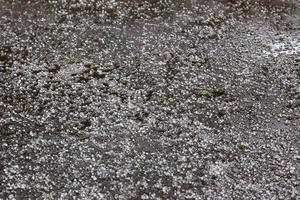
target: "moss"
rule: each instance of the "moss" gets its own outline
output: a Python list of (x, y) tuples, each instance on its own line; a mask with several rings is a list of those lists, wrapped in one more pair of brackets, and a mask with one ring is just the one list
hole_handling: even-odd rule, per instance
[(211, 96), (211, 94), (208, 89), (197, 89), (195, 92), (198, 96), (209, 97)]
[(214, 12), (213, 15), (214, 18), (220, 18), (220, 16), (218, 12)]
[(266, 43), (262, 42), (258, 45), (260, 48), (264, 48), (264, 49), (268, 47), (268, 45)]
[(163, 96), (159, 98), (160, 102), (164, 104), (168, 102), (168, 98)]
[(92, 53), (87, 56), (91, 59), (96, 59), (97, 57), (98, 56), (94, 53)]
[(243, 151), (244, 150), (246, 149), (246, 145), (241, 143), (241, 144), (238, 145), (238, 148)]
[(7, 136), (12, 134), (12, 133), (9, 128), (8, 125), (3, 125), (5, 126), (0, 126), (0, 136)]

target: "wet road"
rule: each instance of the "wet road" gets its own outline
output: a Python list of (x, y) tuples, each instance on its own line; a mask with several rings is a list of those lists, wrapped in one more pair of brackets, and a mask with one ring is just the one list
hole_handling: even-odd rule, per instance
[(300, 7), (297, 1), (238, 0), (206, 1), (155, 0), (113, 1), (14, 1), (0, 0), (0, 199), (195, 199), (298, 199), (300, 195), (300, 42)]

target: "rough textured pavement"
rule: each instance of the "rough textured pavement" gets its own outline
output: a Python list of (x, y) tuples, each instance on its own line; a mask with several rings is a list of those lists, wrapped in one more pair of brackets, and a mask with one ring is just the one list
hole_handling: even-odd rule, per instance
[(242, 199), (300, 200), (300, 6), (297, 0), (210, 0), (156, 0), (46, 1), (0, 0), (0, 199)]

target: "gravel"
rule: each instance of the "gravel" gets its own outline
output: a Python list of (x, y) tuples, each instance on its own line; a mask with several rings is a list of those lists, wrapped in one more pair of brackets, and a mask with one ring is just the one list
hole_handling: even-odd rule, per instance
[(300, 199), (300, 1), (292, 0), (236, 0), (207, 1), (201, 0), (156, 0), (46, 1), (0, 0), (0, 199), (273, 199)]

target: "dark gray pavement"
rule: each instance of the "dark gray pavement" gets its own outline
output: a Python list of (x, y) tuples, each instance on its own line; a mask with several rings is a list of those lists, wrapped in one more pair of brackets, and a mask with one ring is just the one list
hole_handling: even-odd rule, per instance
[(155, 0), (141, 1), (137, 0), (67, 1), (16, 1), (0, 0), (0, 199), (232, 199), (298, 200), (300, 194), (300, 1), (234, 0), (209, 1), (199, 0)]

